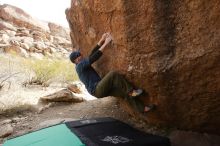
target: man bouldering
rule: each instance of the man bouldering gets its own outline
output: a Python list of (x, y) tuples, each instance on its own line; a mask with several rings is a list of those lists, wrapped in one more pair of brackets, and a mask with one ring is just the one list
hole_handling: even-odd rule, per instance
[(136, 89), (120, 74), (116, 72), (112, 71), (107, 74), (102, 78), (99, 75), (92, 66), (92, 64), (98, 60), (102, 55), (107, 45), (112, 41), (112, 36), (108, 33), (104, 33), (99, 41), (92, 51), (89, 57), (83, 57), (83, 55), (78, 51), (74, 51), (70, 54), (70, 58), (71, 62), (75, 64), (76, 71), (79, 77), (79, 78), (84, 84), (89, 93), (94, 96), (98, 98), (109, 96), (121, 97), (125, 98), (133, 105), (135, 105), (138, 110), (142, 112), (146, 112), (152, 109), (152, 106), (144, 106), (144, 104), (139, 100), (136, 97), (140, 96), (143, 92), (143, 90), (141, 89)]

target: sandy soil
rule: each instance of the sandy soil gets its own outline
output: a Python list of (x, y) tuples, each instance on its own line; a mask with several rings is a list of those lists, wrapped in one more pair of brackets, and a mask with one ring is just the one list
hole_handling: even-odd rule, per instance
[[(56, 124), (65, 120), (73, 120), (90, 118), (99, 117), (112, 117), (118, 119), (135, 127), (141, 130), (143, 130), (149, 133), (157, 134), (162, 135), (167, 135), (166, 131), (157, 128), (152, 126), (146, 125), (147, 124), (143, 121), (134, 117), (124, 110), (121, 101), (113, 97), (106, 97), (106, 98), (88, 101), (81, 103), (59, 103), (50, 107), (39, 113), (38, 111), (29, 111), (14, 113), (9, 113), (0, 115), (0, 122), (8, 119), (12, 119), (12, 125), (14, 130), (13, 134), (8, 137), (9, 138), (16, 136), (39, 129), (43, 127), (51, 125)], [(3, 141), (3, 139), (0, 140)]]
[(6, 120), (12, 120), (11, 124), (14, 130), (14, 132), (8, 137), (4, 139), (0, 139), (0, 143), (3, 143), (6, 139), (10, 138), (39, 129), (52, 125), (60, 123), (65, 121), (91, 118), (98, 117), (112, 117), (120, 120), (140, 130), (144, 131), (148, 133), (169, 137), (171, 142), (171, 146), (193, 146), (197, 145), (204, 146), (220, 146), (220, 137), (215, 135), (196, 133), (183, 131), (179, 131), (175, 129), (168, 129), (161, 127), (156, 127), (148, 124), (142, 120), (136, 115), (130, 115), (127, 111), (123, 102), (115, 97), (107, 97), (101, 99), (93, 100), (80, 103), (63, 103), (55, 104), (41, 112), (33, 111), (17, 112), (9, 113), (0, 115), (0, 122)]

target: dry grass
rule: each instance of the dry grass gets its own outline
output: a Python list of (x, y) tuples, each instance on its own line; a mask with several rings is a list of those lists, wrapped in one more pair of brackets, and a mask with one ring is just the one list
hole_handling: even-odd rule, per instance
[(46, 86), (55, 81), (56, 82), (64, 82), (64, 83), (73, 81), (78, 80), (78, 77), (72, 65), (69, 60), (65, 60), (51, 59), (45, 58), (42, 60), (34, 60), (28, 59), (24, 60), (24, 65), (26, 68), (27, 74), (29, 74), (29, 78), (28, 81), (25, 82), (24, 85), (30, 84), (34, 84)]
[[(11, 83), (11, 81), (10, 80), (16, 76), (16, 75), (20, 73), (19, 72), (17, 69), (16, 71), (12, 68), (14, 68), (14, 64), (12, 60), (7, 56), (2, 56), (1, 54), (0, 59), (0, 64), (1, 68), (0, 73), (0, 90), (7, 85), (9, 90)], [(14, 57), (12, 54), (11, 58)]]

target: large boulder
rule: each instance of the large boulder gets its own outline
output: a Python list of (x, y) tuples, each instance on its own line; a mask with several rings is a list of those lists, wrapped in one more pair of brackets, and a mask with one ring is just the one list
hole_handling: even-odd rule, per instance
[(217, 0), (205, 1), (207, 0), (194, 1), (182, 0), (158, 1), (152, 0), (148, 1), (142, 0), (132, 0), (128, 1), (122, 0), (80, 0), (82, 1), (72, 0), (71, 8), (66, 10), (67, 19), (71, 28), (71, 39), (76, 48), (80, 47), (83, 54), (88, 55), (93, 47), (104, 32), (109, 31), (113, 37), (113, 44), (109, 45), (103, 56), (96, 64), (96, 68), (102, 76), (113, 69), (125, 74), (127, 78), (137, 86), (142, 88), (148, 92), (149, 97), (143, 98), (143, 101), (147, 103), (155, 103), (158, 109), (153, 112), (148, 113), (147, 120), (152, 123), (157, 124), (176, 127), (183, 129), (188, 129), (216, 133), (220, 134), (220, 52), (219, 48), (220, 44), (220, 2)]
[(23, 51), (20, 51), (23, 49), (19, 46), (11, 45), (13, 46), (8, 46), (4, 48), (4, 51), (7, 53), (14, 53), (19, 54)]
[(66, 89), (63, 89), (61, 90), (46, 96), (40, 98), (40, 102), (82, 102), (85, 100), (82, 97), (74, 95), (70, 90)]

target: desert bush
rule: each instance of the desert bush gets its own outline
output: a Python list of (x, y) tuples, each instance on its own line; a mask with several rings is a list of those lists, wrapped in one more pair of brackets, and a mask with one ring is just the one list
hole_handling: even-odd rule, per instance
[[(24, 63), (27, 68), (29, 76), (30, 76), (28, 80), (28, 81), (25, 82), (24, 85), (31, 84), (44, 85), (44, 86), (49, 84), (50, 82), (54, 81), (67, 82), (71, 81), (78, 80), (78, 78), (73, 67), (73, 65), (68, 61), (70, 60), (60, 59), (62, 60), (55, 59), (51, 59), (45, 58), (41, 60), (26, 59)], [(31, 73), (32, 71), (33, 73), (33, 74)]]

